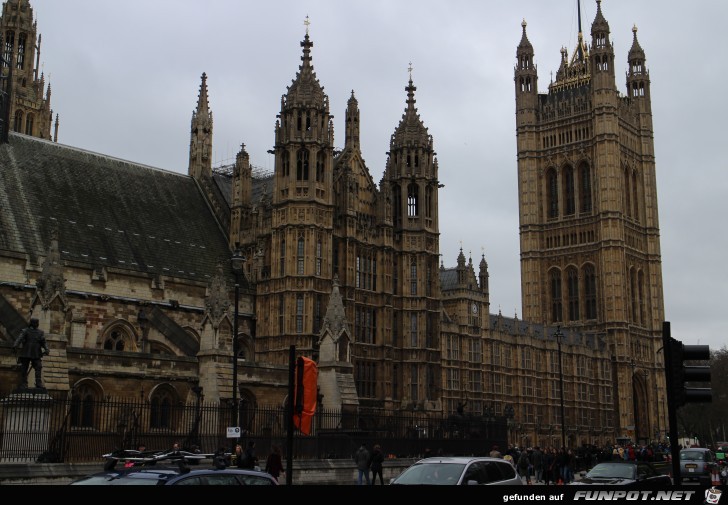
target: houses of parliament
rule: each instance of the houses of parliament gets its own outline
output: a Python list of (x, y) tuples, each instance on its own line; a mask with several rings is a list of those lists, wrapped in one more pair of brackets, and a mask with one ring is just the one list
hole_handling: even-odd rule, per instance
[[(574, 51), (561, 50), (561, 64), (542, 91), (526, 24), (514, 28), (518, 195), (521, 268), (522, 319), (491, 312), (487, 258), (466, 257), (461, 248), (455, 266), (441, 264), (439, 234), (439, 199), (453, 197), (442, 192), (434, 139), (419, 116), (413, 75), (404, 83), (404, 114), (392, 128), (382, 180), (375, 182), (360, 150), (360, 110), (353, 90), (344, 111), (344, 148), (335, 148), (331, 104), (314, 70), (314, 43), (307, 27), (300, 45), (301, 62), (290, 85), (282, 84), (281, 112), (268, 120), (274, 126), (272, 174), (254, 167), (243, 143), (233, 165), (212, 167), (213, 120), (206, 74), (202, 73), (199, 90), (190, 90), (191, 117), (188, 174), (175, 173), (59, 143), (59, 115), (52, 117), (50, 84), (37, 74), (41, 39), (29, 0), (5, 0), (0, 17), (3, 137), (0, 155), (0, 396), (8, 396), (17, 382), (12, 343), (31, 315), (38, 318), (52, 352), (44, 361), (45, 388), (83, 399), (129, 396), (187, 403), (202, 389), (207, 401), (226, 401), (237, 396), (253, 405), (280, 405), (287, 396), (289, 349), (316, 360), (323, 408), (444, 415), (464, 403), (469, 412), (509, 417), (509, 443), (558, 447), (565, 432), (568, 446), (608, 443), (616, 439), (655, 440), (667, 429), (661, 335), (664, 312), (649, 71), (635, 29), (627, 58), (626, 95), (618, 90), (610, 28), (599, 0), (589, 34), (580, 34)], [(237, 349), (237, 384), (233, 384), (233, 349)]]

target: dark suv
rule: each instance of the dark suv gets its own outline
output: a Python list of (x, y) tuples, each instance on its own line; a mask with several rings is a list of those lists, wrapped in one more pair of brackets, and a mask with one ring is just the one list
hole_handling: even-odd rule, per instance
[[(92, 474), (72, 482), (71, 485), (259, 485), (270, 486), (279, 484), (276, 478), (266, 472), (228, 467), (226, 463), (227, 459), (224, 454), (199, 454), (182, 451), (162, 453), (139, 453), (135, 451), (123, 451), (105, 455), (107, 462), (104, 466), (104, 471)], [(204, 460), (210, 460), (211, 464), (205, 464)]]

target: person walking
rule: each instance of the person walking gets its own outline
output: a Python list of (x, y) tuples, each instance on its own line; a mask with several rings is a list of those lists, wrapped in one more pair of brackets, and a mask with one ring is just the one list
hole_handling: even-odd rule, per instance
[(534, 478), (536, 483), (543, 482), (543, 469), (544, 471), (543, 462), (543, 454), (541, 451), (539, 446), (535, 446), (532, 453), (532, 463), (534, 471)]
[(258, 464), (258, 460), (255, 449), (256, 445), (255, 441), (250, 440), (245, 450), (244, 464), (243, 468), (251, 469), (255, 469)]
[(234, 450), (233, 459), (234, 463), (237, 468), (246, 468), (245, 454), (241, 445), (237, 443)]
[(531, 464), (526, 450), (522, 450), (518, 458), (517, 463), (518, 472), (522, 480), (525, 475), (525, 484), (531, 484), (529, 468)]
[(555, 461), (554, 460), (554, 456), (552, 452), (551, 447), (546, 447), (543, 457), (543, 476), (544, 484), (548, 485), (551, 482), (556, 482), (553, 475)]
[(370, 453), (363, 442), (355, 454), (353, 459), (356, 464), (358, 472), (358, 485), (363, 485), (363, 478), (365, 478), (367, 485), (370, 485), (369, 471), (371, 462), (370, 457)]
[(274, 444), (271, 448), (271, 452), (268, 456), (266, 462), (265, 471), (274, 477), (280, 482), (286, 479), (281, 479), (281, 475), (284, 473), (284, 469), (283, 465), (282, 460), (281, 450), (279, 446)]
[(490, 457), (497, 458), (502, 458), (502, 455), (499, 449), (498, 445), (494, 445), (493, 444), (492, 449), (489, 454)]
[(371, 457), (371, 463), (370, 467), (372, 476), (371, 485), (376, 485), (377, 474), (379, 477), (381, 485), (384, 485), (383, 474), (383, 469), (384, 455), (379, 444), (373, 446), (373, 451)]

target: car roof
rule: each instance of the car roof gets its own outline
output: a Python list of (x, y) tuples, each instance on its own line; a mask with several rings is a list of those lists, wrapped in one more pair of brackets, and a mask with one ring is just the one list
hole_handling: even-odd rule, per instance
[(430, 463), (444, 463), (467, 464), (476, 461), (485, 461), (508, 462), (502, 458), (492, 457), (485, 457), (449, 456), (433, 456), (418, 461), (417, 463), (421, 463), (425, 464)]

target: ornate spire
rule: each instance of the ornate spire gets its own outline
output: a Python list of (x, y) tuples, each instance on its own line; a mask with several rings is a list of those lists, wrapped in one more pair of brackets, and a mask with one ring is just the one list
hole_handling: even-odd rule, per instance
[(324, 101), (323, 87), (320, 85), (313, 68), (311, 53), (311, 49), (314, 45), (309, 36), (309, 28), (310, 22), (308, 16), (304, 22), (306, 26), (306, 31), (304, 39), (300, 44), (303, 49), (303, 53), (301, 57), (302, 62), (296, 75), (288, 89), (287, 97), (288, 105), (293, 105), (300, 102), (312, 102), (321, 105)]
[(201, 82), (198, 96), (197, 109), (193, 111), (191, 123), (190, 155), (188, 173), (194, 177), (199, 178), (203, 175), (211, 176), (212, 156), (212, 146), (213, 116), (209, 106), (206, 72), (201, 75)]
[(432, 148), (432, 139), (422, 121), (415, 106), (416, 101), (414, 95), (417, 88), (414, 86), (412, 78), (412, 64), (410, 63), (408, 68), (409, 76), (408, 84), (406, 88), (407, 94), (406, 108), (401, 120), (391, 139), (392, 146), (401, 146), (408, 145)]
[(338, 275), (334, 275), (332, 291), (326, 313), (323, 322), (322, 333), (327, 327), (335, 341), (344, 330), (348, 331), (348, 325), (342, 299), (340, 293)]
[(635, 24), (632, 29), (633, 33), (633, 40), (632, 45), (628, 54), (628, 60), (638, 60), (642, 62), (645, 60), (645, 54), (638, 41), (637, 36), (638, 29)]

